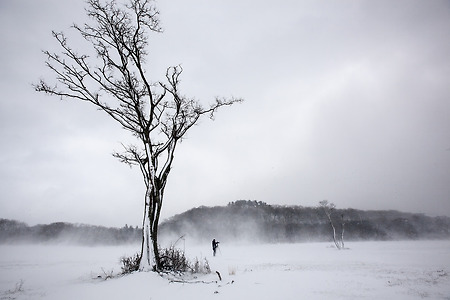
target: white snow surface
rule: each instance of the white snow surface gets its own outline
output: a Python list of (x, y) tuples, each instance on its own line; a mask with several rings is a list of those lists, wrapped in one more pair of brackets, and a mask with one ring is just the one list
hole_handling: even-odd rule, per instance
[[(161, 276), (152, 272), (140, 272), (105, 280), (105, 274), (120, 273), (120, 256), (133, 254), (139, 249), (139, 245), (108, 247), (89, 247), (58, 245), (0, 245), (0, 299), (106, 299), (110, 300), (119, 299), (197, 299), (350, 299), (450, 299), (450, 241), (355, 242), (347, 242), (348, 249), (339, 251), (327, 243), (278, 244), (268, 245), (229, 245), (221, 243), (217, 256), (213, 258), (209, 244), (190, 244), (186, 241), (184, 245), (187, 257), (208, 260), (213, 273), (207, 275)], [(218, 277), (215, 271), (221, 272), (222, 282)]]

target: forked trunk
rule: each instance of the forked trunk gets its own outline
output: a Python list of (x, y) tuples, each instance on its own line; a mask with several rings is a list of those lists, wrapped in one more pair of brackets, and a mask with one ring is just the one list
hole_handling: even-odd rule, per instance
[(145, 208), (144, 212), (142, 241), (141, 256), (139, 267), (140, 271), (160, 271), (160, 259), (158, 245), (158, 230), (162, 199), (163, 190), (159, 184), (159, 180), (155, 178), (152, 182), (154, 184), (148, 184), (145, 200)]

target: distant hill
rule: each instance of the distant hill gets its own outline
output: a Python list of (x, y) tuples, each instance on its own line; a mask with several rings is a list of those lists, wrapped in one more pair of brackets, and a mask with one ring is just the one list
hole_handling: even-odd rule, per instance
[[(159, 230), (160, 240), (176, 241), (181, 236), (198, 241), (208, 242), (214, 238), (224, 242), (243, 242), (274, 243), (320, 241), (331, 241), (331, 229), (323, 211), (317, 207), (288, 206), (272, 205), (258, 201), (238, 200), (225, 206), (207, 207), (203, 206), (189, 210), (162, 222)], [(393, 210), (385, 211), (367, 211), (352, 209), (335, 209), (334, 214), (334, 222), (339, 234), (341, 229), (341, 216), (343, 216), (345, 232), (344, 239), (348, 241), (355, 240), (436, 239), (450, 239), (450, 217), (430, 217), (423, 214), (405, 213)], [(46, 225), (29, 226), (24, 223), (12, 220), (0, 219), (0, 244), (11, 243), (64, 243), (86, 245), (115, 245), (133, 243), (139, 243), (141, 239), (141, 228), (126, 226), (120, 228), (110, 228), (99, 226), (74, 224), (59, 222)]]
[[(315, 207), (289, 206), (270, 205), (265, 202), (240, 200), (230, 203), (226, 206), (207, 207), (203, 206), (195, 208), (173, 217), (161, 224), (160, 233), (167, 236), (180, 236), (185, 235), (196, 240), (211, 240), (215, 238), (226, 241), (242, 241), (272, 243), (285, 242), (328, 241), (332, 238), (331, 228), (322, 209)], [(352, 209), (335, 209), (334, 214), (334, 222), (340, 235), (341, 225), (341, 216), (344, 216), (345, 240), (374, 240), (415, 239), (450, 239), (450, 217), (430, 217), (423, 214), (405, 213), (393, 210), (385, 211), (367, 211)]]
[(139, 242), (141, 238), (141, 229), (127, 226), (120, 228), (109, 228), (105, 227), (80, 224), (74, 224), (58, 222), (46, 225), (41, 224), (31, 227), (24, 223), (12, 220), (0, 219), (0, 244), (11, 243), (63, 243), (85, 245), (114, 245)]

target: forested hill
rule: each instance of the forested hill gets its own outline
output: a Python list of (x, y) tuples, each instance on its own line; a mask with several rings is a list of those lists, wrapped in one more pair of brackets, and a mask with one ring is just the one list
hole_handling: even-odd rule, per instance
[[(322, 208), (314, 207), (269, 205), (263, 202), (240, 200), (224, 206), (208, 207), (203, 206), (189, 210), (162, 222), (160, 226), (159, 235), (162, 241), (176, 241), (179, 237), (184, 236), (189, 239), (206, 242), (215, 238), (223, 242), (255, 242), (268, 243), (318, 241), (329, 241), (332, 237), (332, 229)], [(340, 237), (342, 225), (342, 216), (344, 221), (344, 239), (348, 241), (353, 240), (433, 239), (450, 239), (450, 217), (430, 217), (423, 214), (414, 214), (395, 211), (365, 211), (353, 209), (335, 209), (332, 215), (337, 233)], [(44, 225), (29, 226), (21, 222), (10, 220), (0, 219), (0, 244), (28, 242), (37, 243), (63, 243), (87, 245), (114, 245), (130, 243), (139, 243), (141, 239), (141, 228), (126, 226), (120, 228), (110, 228), (99, 226), (72, 224), (61, 222)]]
[[(269, 205), (263, 202), (240, 200), (224, 206), (195, 208), (173, 217), (162, 224), (160, 228), (160, 234), (168, 236), (184, 236), (199, 240), (210, 240), (214, 238), (224, 241), (240, 241), (273, 243), (284, 242), (327, 241), (332, 239), (332, 229), (322, 208), (316, 207), (288, 206)], [(367, 211), (352, 209), (334, 209), (332, 217), (338, 235), (341, 235), (342, 217), (344, 221), (344, 240), (379, 240), (410, 239), (450, 239), (450, 217), (430, 217), (423, 214), (405, 213), (391, 210), (387, 211)]]

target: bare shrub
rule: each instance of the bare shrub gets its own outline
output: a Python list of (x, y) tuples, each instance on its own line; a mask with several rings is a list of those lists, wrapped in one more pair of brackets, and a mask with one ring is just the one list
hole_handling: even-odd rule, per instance
[(203, 262), (199, 261), (199, 260), (196, 256), (195, 262), (194, 260), (193, 268), (192, 272), (195, 273), (207, 274), (211, 273), (211, 268), (210, 268), (208, 260), (205, 258)]
[[(159, 248), (160, 260), (160, 272), (169, 273), (184, 273), (189, 272), (199, 274), (207, 274), (211, 273), (211, 269), (209, 263), (207, 259), (200, 260), (196, 257), (192, 262), (186, 257), (184, 250), (175, 247), (175, 245), (182, 237), (178, 241), (168, 248)], [(127, 257), (128, 256), (123, 256), (120, 260), (122, 264), (122, 275), (129, 274), (139, 270), (141, 256), (138, 252), (135, 255)]]
[(211, 273), (211, 269), (208, 262), (206, 258), (203, 261), (198, 259), (197, 257), (191, 262), (185, 255), (184, 251), (173, 246), (164, 249), (160, 249), (161, 261), (161, 269), (163, 272), (178, 273), (184, 273), (189, 272), (199, 274), (207, 274)]
[(109, 271), (105, 271), (102, 267), (101, 269), (104, 275), (99, 277), (104, 278), (102, 279), (106, 280), (114, 278), (114, 271), (113, 269)]
[(140, 259), (140, 255), (141, 254), (137, 253), (132, 256), (127, 257), (125, 256), (121, 257), (120, 262), (121, 260), (122, 265), (121, 270), (122, 268), (122, 274), (129, 274), (135, 271), (138, 271), (139, 269)]
[(192, 268), (191, 267), (185, 255), (184, 251), (178, 249), (173, 246), (168, 248), (160, 249), (160, 261), (161, 265), (160, 270), (167, 272), (179, 272), (183, 273)]

